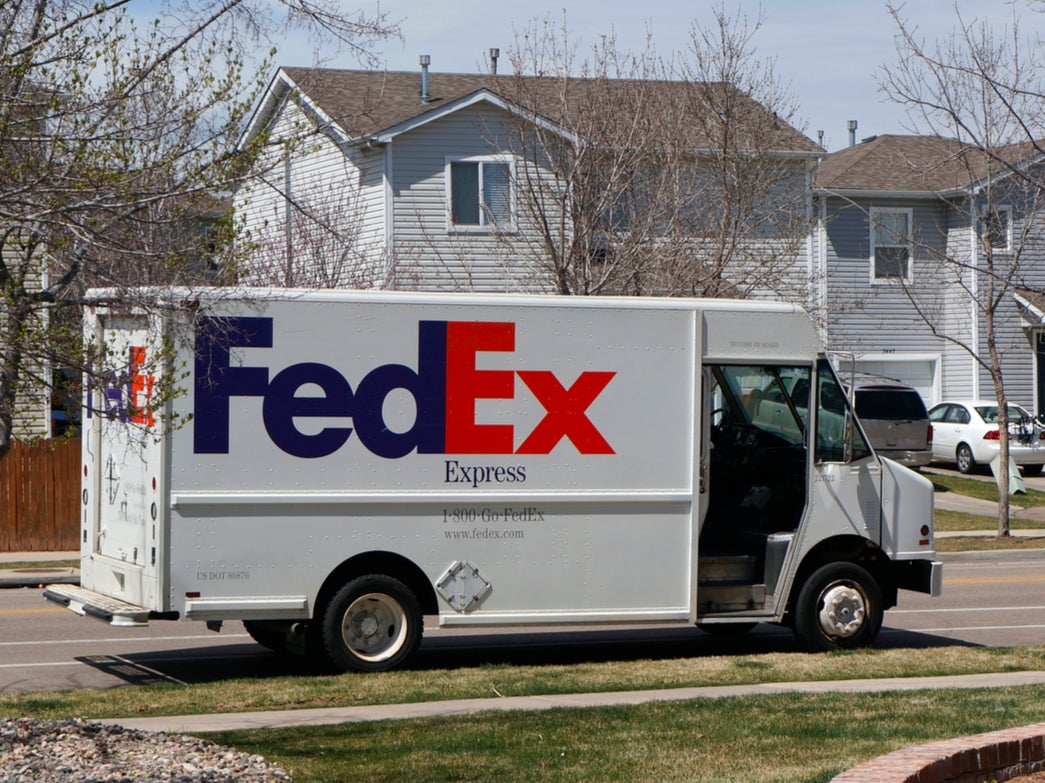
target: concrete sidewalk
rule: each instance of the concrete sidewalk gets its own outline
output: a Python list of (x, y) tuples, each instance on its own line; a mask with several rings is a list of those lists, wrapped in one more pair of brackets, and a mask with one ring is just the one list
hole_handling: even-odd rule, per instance
[[(33, 587), (41, 585), (64, 583), (69, 584), (78, 584), (80, 576), (78, 569), (69, 567), (48, 567), (46, 563), (57, 561), (79, 561), (80, 552), (64, 551), (57, 552), (34, 552), (0, 553), (0, 587)], [(10, 565), (16, 563), (34, 563), (32, 568), (11, 568)]]
[(144, 718), (125, 718), (91, 721), (133, 729), (176, 734), (251, 729), (274, 729), (298, 726), (323, 725), (476, 714), (485, 711), (540, 711), (561, 708), (586, 708), (786, 693), (872, 692), (986, 688), (1045, 684), (1045, 671), (1030, 671), (949, 676), (771, 683), (731, 686), (692, 687), (658, 690), (469, 699), (338, 708), (327, 708)]

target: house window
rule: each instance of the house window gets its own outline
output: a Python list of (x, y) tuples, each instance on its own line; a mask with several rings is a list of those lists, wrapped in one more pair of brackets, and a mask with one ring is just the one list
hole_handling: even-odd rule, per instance
[(512, 226), (511, 177), (510, 164), (502, 160), (463, 160), (448, 162), (448, 176), (451, 225), (456, 228), (503, 228)]
[(872, 208), (870, 216), (871, 232), (872, 281), (909, 280), (911, 272), (912, 209), (888, 209)]
[(1008, 251), (1011, 247), (1011, 206), (989, 208), (980, 221), (980, 235), (985, 247), (999, 251)]

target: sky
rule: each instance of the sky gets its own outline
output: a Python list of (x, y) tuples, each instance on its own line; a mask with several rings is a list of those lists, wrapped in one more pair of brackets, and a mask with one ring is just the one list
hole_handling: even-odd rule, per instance
[[(848, 120), (857, 120), (856, 140), (883, 133), (908, 133), (915, 130), (901, 108), (881, 96), (875, 77), (882, 65), (896, 62), (895, 27), (883, 0), (766, 0), (762, 3), (725, 0), (727, 15), (740, 10), (753, 25), (761, 9), (765, 21), (750, 42), (756, 57), (774, 61), (777, 79), (792, 92), (797, 108), (794, 124), (816, 142), (822, 129), (826, 148), (832, 152), (849, 144)], [(379, 8), (400, 25), (403, 38), (380, 42), (373, 48), (388, 70), (419, 70), (419, 54), (430, 54), (432, 71), (475, 73), (486, 69), (486, 54), (492, 46), (501, 49), (500, 73), (506, 73), (509, 49), (514, 48), (517, 34), (537, 20), (563, 21), (584, 50), (594, 45), (605, 35), (614, 35), (619, 49), (641, 51), (650, 32), (657, 55), (664, 56), (687, 49), (694, 20), (704, 26), (714, 25), (713, 11), (721, 0), (504, 0), (384, 0)], [(1012, 24), (1012, 0), (907, 0), (901, 13), (927, 42), (946, 39), (956, 25), (956, 6), (965, 20), (987, 20), (997, 27)], [(276, 57), (276, 65), (307, 66), (319, 60), (327, 67), (359, 68), (356, 57), (327, 48), (317, 51), (311, 43), (288, 36)], [(1027, 12), (1024, 0), (1016, 0), (1023, 34), (1045, 34), (1045, 13)], [(377, 5), (350, 3), (364, 13), (373, 13)]]

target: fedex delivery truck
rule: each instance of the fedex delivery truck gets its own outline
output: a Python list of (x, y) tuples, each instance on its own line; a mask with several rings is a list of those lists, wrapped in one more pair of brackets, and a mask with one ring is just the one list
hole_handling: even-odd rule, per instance
[(672, 622), (738, 634), (761, 622), (787, 623), (807, 649), (835, 649), (870, 644), (901, 588), (938, 595), (943, 572), (934, 552), (932, 487), (926, 478), (873, 453), (805, 313), (795, 306), (752, 301), (215, 289), (155, 292), (149, 311), (126, 307), (107, 291), (92, 291), (85, 336), (98, 364), (84, 393), (81, 586), (51, 586), (46, 595), (76, 611), (129, 627), (155, 620), (241, 621), (262, 645), (306, 654), (337, 670), (385, 670), (405, 664), (419, 647), (425, 615), (447, 627)]

